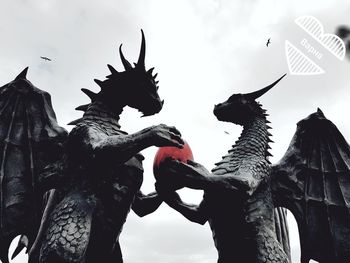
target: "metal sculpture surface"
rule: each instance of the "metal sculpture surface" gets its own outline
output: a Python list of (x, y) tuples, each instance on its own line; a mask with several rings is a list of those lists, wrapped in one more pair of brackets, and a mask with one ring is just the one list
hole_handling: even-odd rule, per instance
[(283, 250), (283, 246), (278, 242), (279, 230), (275, 228), (273, 212), (275, 207), (286, 207), (294, 214), (299, 227), (302, 257), (300, 262), (305, 263), (312, 259), (325, 263), (329, 262), (342, 263), (349, 262), (350, 254), (350, 217), (349, 213), (350, 195), (350, 147), (332, 122), (326, 119), (320, 110), (299, 122), (293, 139), (285, 155), (277, 165), (271, 165), (268, 159), (270, 136), (266, 112), (256, 100), (281, 80), (281, 78), (272, 84), (260, 90), (247, 94), (234, 94), (226, 101), (215, 106), (214, 113), (218, 120), (229, 122), (243, 126), (243, 133), (229, 151), (210, 173), (204, 166), (190, 161), (186, 164), (178, 161), (168, 160), (163, 167), (178, 184), (195, 189), (204, 189), (203, 201), (198, 205), (185, 204), (176, 192), (170, 192), (171, 183), (158, 180), (157, 190), (163, 199), (173, 208), (192, 221), (203, 224), (208, 221), (212, 230), (215, 244), (218, 251), (218, 262), (224, 263), (239, 262), (289, 262), (289, 257)]
[(130, 135), (120, 129), (119, 116), (125, 106), (129, 106), (142, 112), (146, 117), (159, 112), (163, 104), (157, 93), (158, 87), (152, 70), (145, 71), (145, 42), (143, 31), (140, 55), (134, 67), (125, 59), (120, 47), (120, 56), (126, 71), (118, 72), (108, 64), (111, 74), (103, 81), (95, 80), (102, 90), (97, 94), (85, 89), (82, 90), (91, 98), (91, 103), (76, 108), (84, 111), (83, 117), (71, 123), (75, 126), (69, 134), (57, 124), (48, 93), (35, 88), (26, 78), (27, 68), (15, 80), (0, 88), (0, 143), (1, 159), (0, 178), (1, 196), (0, 260), (4, 263), (8, 262), (8, 250), (10, 243), (15, 236), (22, 235), (14, 256), (25, 246), (30, 249), (29, 262), (53, 263), (64, 262), (123, 262), (118, 240), (123, 225), (131, 208), (140, 216), (153, 212), (161, 204), (161, 200), (155, 192), (145, 196), (139, 190), (143, 179), (142, 156), (138, 152), (150, 146), (171, 146), (182, 147), (183, 142), (178, 131), (163, 124), (146, 128)]

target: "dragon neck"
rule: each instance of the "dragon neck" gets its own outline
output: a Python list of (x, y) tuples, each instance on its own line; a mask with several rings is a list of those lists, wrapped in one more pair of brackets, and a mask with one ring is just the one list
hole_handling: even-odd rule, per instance
[(113, 111), (106, 106), (106, 104), (101, 101), (97, 100), (91, 103), (88, 107), (83, 116), (83, 120), (90, 121), (94, 121), (92, 122), (98, 123), (104, 126), (111, 126), (111, 127), (119, 129), (120, 128), (119, 121), (120, 117), (119, 116), (123, 110), (123, 109), (122, 105), (119, 110), (113, 110)]
[(263, 113), (253, 117), (243, 125), (243, 130), (239, 138), (235, 143), (229, 153), (230, 157), (237, 157), (239, 158), (251, 156), (252, 157), (262, 157), (267, 159), (271, 155), (269, 152), (270, 147), (268, 143), (273, 141), (269, 137), (272, 135), (267, 130), (272, 128), (268, 126), (269, 121), (266, 118), (267, 115), (263, 109)]

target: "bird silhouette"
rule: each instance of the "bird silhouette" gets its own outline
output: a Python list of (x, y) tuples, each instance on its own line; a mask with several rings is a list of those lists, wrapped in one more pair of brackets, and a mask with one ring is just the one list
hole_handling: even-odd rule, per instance
[(40, 58), (46, 61), (52, 61), (50, 58), (42, 56), (40, 56)]
[(266, 46), (268, 47), (271, 42), (269, 37), (269, 39), (267, 41)]

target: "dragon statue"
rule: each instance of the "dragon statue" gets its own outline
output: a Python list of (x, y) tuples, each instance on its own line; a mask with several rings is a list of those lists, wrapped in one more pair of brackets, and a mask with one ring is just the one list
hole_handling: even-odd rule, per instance
[(162, 108), (163, 102), (159, 97), (156, 76), (152, 74), (153, 69), (145, 70), (145, 39), (142, 31), (142, 41), (138, 61), (132, 66), (124, 57), (120, 45), (119, 52), (125, 71), (119, 72), (108, 64), (111, 73), (104, 81), (94, 80), (102, 89), (97, 93), (82, 89), (91, 99), (91, 103), (76, 108), (84, 111), (83, 117), (71, 123), (74, 127), (69, 134), (62, 127), (58, 126), (49, 94), (36, 88), (26, 77), (28, 67), (20, 73), (13, 81), (0, 88), (0, 164), (0, 260), (4, 263), (8, 263), (8, 251), (10, 243), (18, 235), (22, 235), (13, 256), (17, 255), (25, 246), (29, 252), (29, 262), (52, 263), (70, 263), (123, 262), (118, 239), (130, 209), (142, 216), (155, 211), (162, 201), (155, 192), (148, 195), (141, 194), (140, 189), (143, 180), (142, 155), (138, 153), (149, 146), (184, 146), (181, 136), (175, 127), (170, 127), (163, 124), (149, 127), (133, 134), (128, 134), (120, 129), (119, 116), (126, 105), (142, 112), (145, 117), (158, 113)]
[[(186, 163), (174, 160), (166, 160), (162, 168), (173, 178), (171, 182), (158, 180), (156, 190), (166, 203), (191, 221), (202, 224), (208, 221), (212, 230), (214, 242), (218, 252), (218, 263), (242, 262), (249, 263), (275, 262), (288, 263), (290, 259), (284, 245), (279, 242), (281, 235), (280, 230), (284, 228), (284, 223), (275, 221), (282, 217), (274, 215), (275, 208), (281, 209), (287, 208), (294, 214), (299, 227), (301, 250), (301, 263), (307, 263), (312, 259), (322, 263), (344, 263), (350, 260), (350, 147), (334, 124), (326, 118), (320, 109), (298, 123), (296, 132), (285, 155), (277, 164), (273, 165), (268, 161), (270, 136), (266, 112), (256, 100), (281, 80), (284, 76), (272, 84), (260, 90), (246, 94), (234, 94), (226, 101), (215, 106), (214, 113), (219, 121), (231, 122), (243, 126), (242, 134), (229, 151), (210, 173), (203, 165), (190, 161)], [(198, 205), (184, 203), (171, 185), (175, 183), (191, 188), (205, 190), (202, 202)], [(282, 227), (276, 229), (276, 223)]]

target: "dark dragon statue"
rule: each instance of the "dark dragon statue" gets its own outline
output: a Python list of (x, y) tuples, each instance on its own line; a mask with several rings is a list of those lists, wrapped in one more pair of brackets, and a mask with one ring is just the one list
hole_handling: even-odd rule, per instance
[(118, 239), (130, 209), (142, 216), (155, 211), (162, 201), (155, 192), (148, 195), (141, 194), (140, 189), (143, 180), (142, 155), (138, 152), (150, 146), (171, 146), (182, 147), (183, 143), (180, 133), (175, 128), (162, 124), (146, 128), (133, 134), (128, 134), (120, 129), (119, 116), (126, 105), (142, 112), (145, 117), (158, 113), (162, 109), (163, 101), (159, 98), (157, 81), (152, 69), (145, 71), (145, 39), (142, 31), (142, 42), (138, 61), (132, 66), (124, 57), (120, 46), (119, 52), (125, 71), (119, 72), (108, 64), (111, 73), (104, 81), (94, 80), (102, 88), (98, 94), (86, 89), (81, 89), (91, 98), (91, 103), (76, 108), (84, 111), (83, 117), (71, 123), (75, 126), (69, 134), (62, 127), (58, 126), (49, 94), (36, 88), (26, 77), (28, 67), (11, 82), (0, 88), (0, 224), (0, 260), (4, 263), (8, 263), (8, 249), (11, 242), (17, 235), (22, 235), (13, 256), (17, 255), (25, 246), (29, 252), (29, 262), (38, 263), (70, 263), (123, 262)]
[(159, 194), (169, 205), (191, 221), (202, 224), (208, 221), (213, 233), (213, 237), (218, 253), (218, 263), (244, 262), (249, 263), (276, 262), (286, 263), (290, 261), (286, 244), (277, 241), (285, 240), (287, 233), (284, 229), (284, 222), (276, 222), (281, 216), (277, 213), (283, 213), (282, 207), (289, 209), (295, 217), (299, 227), (301, 250), (301, 263), (307, 263), (312, 259), (322, 263), (347, 263), (350, 259), (350, 148), (346, 141), (333, 123), (326, 118), (320, 110), (312, 114), (298, 123), (296, 132), (285, 155), (277, 164), (273, 165), (268, 161), (270, 136), (266, 112), (256, 100), (280, 81), (282, 77), (272, 84), (258, 91), (246, 94), (234, 94), (226, 101), (215, 106), (214, 113), (219, 121), (231, 122), (243, 126), (243, 132), (233, 146), (211, 172), (201, 165), (192, 161), (185, 163), (173, 160), (167, 160), (162, 167), (178, 185), (205, 190), (202, 202), (198, 205), (184, 203), (176, 192), (172, 191), (172, 182), (158, 181), (156, 187)]

